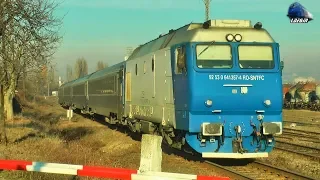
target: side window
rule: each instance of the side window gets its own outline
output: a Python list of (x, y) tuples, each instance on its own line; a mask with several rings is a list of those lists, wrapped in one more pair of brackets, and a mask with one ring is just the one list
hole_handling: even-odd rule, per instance
[(180, 46), (182, 47), (178, 47), (175, 52), (176, 64), (176, 71), (175, 69), (176, 74), (181, 74), (182, 72), (186, 72), (186, 57), (185, 46)]
[(136, 63), (135, 70), (135, 74), (138, 75), (138, 65)]
[(153, 55), (152, 60), (152, 72), (154, 72), (155, 66), (155, 60)]

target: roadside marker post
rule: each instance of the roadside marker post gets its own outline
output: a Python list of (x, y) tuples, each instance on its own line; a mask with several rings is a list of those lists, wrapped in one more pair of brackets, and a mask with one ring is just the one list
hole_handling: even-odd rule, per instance
[(70, 122), (73, 116), (73, 109), (71, 108), (70, 107), (67, 111), (67, 117)]

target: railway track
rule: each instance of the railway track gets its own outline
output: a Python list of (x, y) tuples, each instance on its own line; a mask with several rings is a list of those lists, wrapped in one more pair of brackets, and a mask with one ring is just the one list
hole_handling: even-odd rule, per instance
[(298, 154), (314, 158), (320, 159), (320, 149), (318, 148), (312, 147), (296, 144), (291, 143), (279, 140), (276, 140), (276, 146), (273, 148), (281, 150)]
[(299, 130), (290, 128), (283, 128), (283, 134), (277, 137), (275, 149), (277, 149), (289, 152), (306, 156), (318, 159), (320, 159), (320, 150), (319, 148), (302, 145), (288, 142), (280, 140), (278, 139), (287, 139), (292, 140), (297, 139), (300, 141), (304, 141), (312, 143), (320, 143), (320, 133), (316, 132), (312, 132), (303, 130)]
[(210, 161), (205, 161), (205, 163), (209, 164), (222, 171), (226, 174), (230, 174), (230, 178), (237, 180), (279, 180), (286, 179), (305, 180), (303, 179), (311, 180), (315, 179), (315, 178), (303, 175), (296, 172), (291, 171), (271, 165), (260, 162), (259, 161), (253, 162), (245, 166), (228, 166), (230, 167), (222, 166), (220, 165)]
[(303, 130), (288, 128), (283, 128), (284, 132), (289, 132), (297, 134), (304, 135), (312, 134), (314, 136), (318, 136), (320, 139), (320, 134), (319, 132), (315, 132)]
[(279, 138), (283, 138), (292, 140), (294, 139), (298, 139), (304, 141), (315, 143), (320, 143), (320, 133), (316, 132), (307, 131), (294, 129), (288, 128), (283, 128), (283, 132), (282, 135), (278, 136), (275, 137)]
[(284, 124), (289, 124), (294, 123), (298, 125), (307, 126), (313, 126), (320, 127), (320, 123), (305, 122), (293, 121), (283, 121)]
[(277, 138), (283, 139), (287, 139), (293, 141), (291, 140), (298, 139), (305, 142), (316, 143), (320, 143), (320, 140), (317, 138), (311, 138), (303, 136), (301, 137), (294, 137), (291, 135), (287, 134), (283, 134), (279, 137), (276, 138), (279, 139)]
[[(250, 162), (243, 160), (236, 161), (236, 160), (219, 159), (219, 160), (204, 159), (198, 155), (194, 155), (173, 149), (170, 148), (170, 154), (172, 153), (176, 155), (181, 156), (188, 159), (192, 161), (198, 161), (202, 162), (206, 164), (210, 167), (214, 168), (214, 170), (220, 173), (224, 176), (230, 177), (233, 180), (280, 180), (284, 179), (289, 180), (287, 179), (302, 180), (315, 180), (316, 178), (305, 175), (292, 171), (288, 170), (258, 161)], [(169, 148), (166, 144), (164, 147)]]

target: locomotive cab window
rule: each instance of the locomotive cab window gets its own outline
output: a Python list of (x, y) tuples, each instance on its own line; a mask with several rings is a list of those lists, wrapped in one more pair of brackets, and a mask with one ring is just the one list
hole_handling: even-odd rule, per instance
[(196, 48), (197, 58), (196, 63), (198, 68), (208, 69), (211, 68), (232, 68), (233, 64), (232, 57), (232, 51), (230, 46), (228, 45), (197, 45)]
[(186, 71), (186, 57), (185, 46), (180, 46), (182, 47), (178, 47), (175, 52), (176, 60), (176, 74), (181, 74), (181, 73)]
[(253, 69), (251, 68), (258, 69), (272, 69), (274, 68), (274, 64), (273, 51), (272, 46), (262, 46), (244, 45), (239, 45), (238, 49), (239, 57), (239, 67), (243, 69)]

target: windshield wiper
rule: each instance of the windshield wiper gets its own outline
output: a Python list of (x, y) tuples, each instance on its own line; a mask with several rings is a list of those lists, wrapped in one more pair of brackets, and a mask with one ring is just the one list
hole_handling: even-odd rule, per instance
[(212, 41), (207, 47), (200, 52), (198, 56), (199, 56), (209, 48), (209, 46), (210, 46), (216, 42), (214, 41)]

